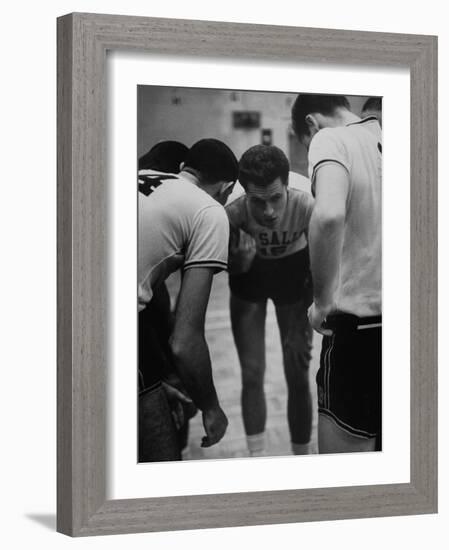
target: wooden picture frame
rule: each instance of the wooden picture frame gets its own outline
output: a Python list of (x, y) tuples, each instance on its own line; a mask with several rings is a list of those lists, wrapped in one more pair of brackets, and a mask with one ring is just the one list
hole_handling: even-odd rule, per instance
[[(57, 530), (73, 536), (222, 527), (428, 513), (437, 512), (437, 38), (429, 36), (286, 27), (75, 13), (58, 18), (58, 479)], [(105, 386), (107, 366), (106, 333), (107, 228), (106, 217), (107, 190), (105, 133), (106, 129), (106, 54), (107, 50), (133, 50), (142, 52), (259, 59), (339, 63), (378, 64), (410, 68), (411, 81), (411, 396), (410, 483), (119, 500), (106, 501), (106, 401)]]

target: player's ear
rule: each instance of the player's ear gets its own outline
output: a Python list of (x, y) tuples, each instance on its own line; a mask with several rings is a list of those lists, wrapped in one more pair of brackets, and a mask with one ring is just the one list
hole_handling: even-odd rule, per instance
[(315, 133), (311, 131), (315, 130), (316, 132), (319, 128), (318, 122), (316, 118), (313, 114), (307, 114), (305, 118), (305, 121), (310, 133), (312, 134)]
[(179, 166), (179, 171), (182, 171), (185, 165), (185, 162), (181, 162)]

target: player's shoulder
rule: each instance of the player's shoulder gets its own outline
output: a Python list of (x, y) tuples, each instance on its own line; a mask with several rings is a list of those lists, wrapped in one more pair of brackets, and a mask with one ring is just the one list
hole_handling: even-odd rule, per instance
[(337, 127), (326, 127), (319, 130), (314, 136), (312, 140), (311, 145), (315, 142), (317, 142), (321, 140), (332, 139), (341, 135), (345, 133), (346, 126), (339, 126)]
[(338, 147), (341, 143), (345, 141), (345, 136), (344, 127), (327, 127), (319, 130), (313, 137), (310, 144), (309, 153), (309, 158), (314, 156), (315, 153), (325, 151), (329, 147), (335, 148), (336, 145)]
[(192, 227), (194, 231), (205, 232), (207, 233), (209, 237), (214, 237), (217, 231), (221, 234), (229, 230), (229, 218), (223, 206), (213, 199), (211, 200), (214, 202), (208, 202), (204, 204), (199, 208), (198, 208), (194, 214)]
[(347, 126), (340, 126), (338, 127), (329, 127), (319, 130), (312, 139), (309, 150), (309, 163), (313, 166), (328, 159), (336, 159), (340, 161), (346, 160), (352, 143), (354, 142), (355, 132)]
[(238, 198), (244, 195), (245, 195), (245, 191), (243, 187), (239, 181), (236, 181), (231, 194), (229, 196), (226, 203), (226, 206), (231, 203), (235, 201)]
[(231, 201), (226, 204), (225, 207), (226, 212), (232, 213), (236, 213), (243, 212), (246, 206), (246, 194), (242, 194), (242, 195), (236, 197)]
[(377, 118), (373, 116), (370, 116), (342, 127), (342, 135), (355, 136), (353, 135), (364, 136), (368, 136), (373, 137), (376, 139), (381, 139), (381, 135), (382, 131), (379, 122)]
[(165, 181), (174, 180), (179, 179), (179, 175), (177, 174), (162, 172), (150, 169), (142, 169), (138, 171), (138, 179), (139, 183), (149, 181), (158, 181), (161, 183)]
[(312, 196), (311, 192), (289, 186), (288, 189), (289, 199), (295, 201), (299, 202), (307, 199), (307, 198)]
[(178, 217), (184, 219), (192, 219), (204, 209), (212, 208), (224, 212), (223, 207), (207, 193), (196, 185), (191, 181), (180, 174), (175, 175), (171, 174), (164, 174), (162, 184), (157, 187), (152, 195), (154, 198), (154, 208), (165, 208), (171, 217)]
[(142, 169), (138, 171), (138, 178), (139, 192), (147, 197), (150, 195), (164, 183), (170, 181), (176, 180), (180, 177), (178, 175), (169, 173), (162, 172), (150, 169)]
[(362, 126), (378, 141), (382, 141), (382, 130), (379, 121), (376, 117), (372, 116), (366, 118), (362, 120)]
[(168, 185), (165, 186), (166, 191), (175, 197), (176, 197), (176, 202), (179, 204), (179, 208), (187, 207), (197, 209), (199, 209), (210, 206), (220, 206), (215, 199), (214, 199), (207, 193), (190, 180), (179, 174), (174, 180), (170, 181)]
[(314, 200), (311, 191), (306, 191), (301, 189), (293, 188), (288, 187), (288, 198), (289, 209), (293, 211), (301, 211), (306, 210), (313, 206)]
[(311, 190), (311, 183), (309, 179), (301, 174), (291, 171), (290, 170), (289, 175), (288, 183), (289, 189), (296, 189), (310, 194)]

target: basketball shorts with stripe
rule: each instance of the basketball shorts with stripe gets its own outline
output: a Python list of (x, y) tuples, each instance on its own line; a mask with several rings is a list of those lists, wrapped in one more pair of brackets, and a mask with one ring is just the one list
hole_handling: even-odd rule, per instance
[(382, 338), (381, 317), (361, 318), (351, 315), (343, 314), (328, 318), (326, 325), (333, 330), (332, 336), (324, 336), (320, 359), (320, 367), (317, 374), (318, 406), (319, 413), (328, 416), (341, 428), (356, 437), (381, 439), (382, 407)]

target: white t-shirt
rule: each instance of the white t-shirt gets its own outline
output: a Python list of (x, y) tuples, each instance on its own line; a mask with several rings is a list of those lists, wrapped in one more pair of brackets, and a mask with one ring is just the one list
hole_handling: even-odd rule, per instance
[[(309, 152), (309, 161), (312, 174), (312, 191), (314, 192), (316, 175), (321, 166), (331, 163), (337, 163), (345, 168), (349, 176), (349, 187), (344, 228), (342, 255), (335, 303), (338, 311), (352, 313), (361, 317), (381, 314), (382, 236), (382, 152), (381, 129), (377, 119), (370, 117), (343, 127), (321, 129), (312, 139)], [(330, 180), (327, 185), (333, 185)]]
[[(290, 175), (287, 190), (287, 203), (285, 211), (281, 219), (274, 228), (268, 228), (257, 223), (251, 215), (245, 192), (225, 207), (229, 218), (231, 226), (235, 229), (241, 229), (252, 236), (256, 243), (256, 254), (260, 257), (266, 259), (276, 259), (291, 255), (307, 246), (307, 239), (306, 235), (314, 202), (310, 192), (290, 187)], [(308, 182), (309, 180), (299, 176)], [(305, 186), (310, 188), (309, 183)]]
[(139, 312), (151, 299), (153, 289), (167, 278), (173, 270), (173, 262), (178, 254), (184, 257), (183, 270), (199, 267), (210, 267), (217, 271), (227, 269), (229, 230), (229, 223), (223, 207), (204, 191), (182, 175), (166, 174), (148, 170), (139, 171), (138, 230), (138, 294)]

